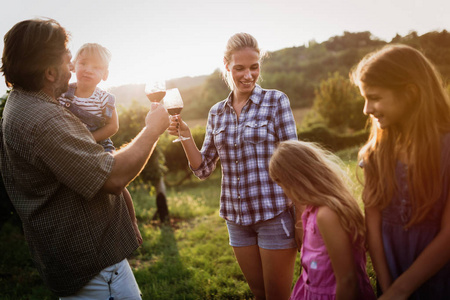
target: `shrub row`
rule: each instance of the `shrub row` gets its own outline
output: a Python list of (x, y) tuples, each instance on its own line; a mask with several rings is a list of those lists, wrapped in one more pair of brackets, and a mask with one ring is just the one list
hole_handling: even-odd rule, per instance
[(348, 148), (363, 144), (367, 140), (369, 135), (369, 131), (365, 129), (349, 134), (341, 134), (327, 127), (322, 124), (317, 124), (298, 133), (299, 140), (319, 143), (324, 147), (334, 152)]

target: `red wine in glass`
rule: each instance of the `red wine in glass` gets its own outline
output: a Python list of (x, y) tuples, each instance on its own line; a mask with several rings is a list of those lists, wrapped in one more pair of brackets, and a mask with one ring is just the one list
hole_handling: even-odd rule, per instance
[[(167, 92), (166, 96), (164, 99), (164, 106), (170, 115), (175, 116), (179, 115), (182, 110), (184, 105), (183, 102), (181, 95), (178, 89), (174, 88), (175, 89), (168, 89)], [(180, 133), (180, 130), (178, 130), (178, 138), (173, 141), (174, 142), (178, 142), (182, 140), (186, 140), (191, 138), (188, 137), (182, 137)]]
[(166, 93), (166, 89), (165, 80), (151, 79), (145, 85), (145, 93), (148, 98), (151, 102), (159, 102), (165, 97)]
[(166, 93), (166, 91), (157, 91), (148, 93), (147, 94), (148, 99), (152, 102), (159, 102), (165, 97)]
[(173, 108), (168, 108), (167, 110), (169, 114), (173, 116), (174, 115), (179, 115), (181, 112), (183, 108), (184, 107), (171, 107)]

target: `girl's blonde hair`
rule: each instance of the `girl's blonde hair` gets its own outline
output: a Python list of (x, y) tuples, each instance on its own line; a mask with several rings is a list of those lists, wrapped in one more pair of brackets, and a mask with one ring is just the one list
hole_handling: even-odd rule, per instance
[[(247, 48), (251, 48), (257, 52), (259, 56), (259, 62), (261, 63), (266, 54), (259, 47), (257, 40), (251, 35), (247, 33), (237, 33), (232, 36), (228, 40), (224, 54), (224, 64), (230, 63), (232, 59), (232, 55), (237, 51)], [(234, 88), (233, 81), (229, 73), (225, 69), (222, 73), (224, 80), (232, 91)]]
[(364, 217), (361, 210), (349, 189), (349, 185), (351, 181), (341, 165), (343, 164), (338, 157), (314, 143), (290, 140), (281, 142), (274, 152), (269, 164), (269, 174), (273, 181), (279, 184), (289, 196), (293, 197), (292, 200), (302, 205), (321, 206), (326, 206), (333, 210), (339, 216), (342, 227), (349, 235), (354, 243), (360, 247), (364, 247), (365, 235)]
[(98, 60), (105, 69), (108, 69), (110, 61), (111, 61), (111, 56), (112, 56), (109, 50), (101, 45), (96, 43), (87, 43), (83, 45), (82, 45), (78, 50), (73, 61), (74, 65), (80, 57), (81, 56), (93, 57), (94, 59)]
[(410, 226), (423, 220), (430, 211), (440, 195), (442, 190), (440, 161), (441, 153), (441, 138), (443, 133), (450, 131), (450, 104), (449, 97), (445, 89), (440, 75), (431, 62), (419, 51), (411, 47), (403, 45), (389, 45), (364, 57), (358, 65), (350, 73), (351, 80), (358, 86), (362, 84), (391, 89), (397, 97), (397, 101), (406, 101), (411, 110), (409, 119), (403, 128), (409, 128), (405, 133), (394, 127), (380, 129), (371, 117), (371, 133), (368, 141), (359, 152), (359, 157), (363, 162), (364, 167), (365, 183), (363, 191), (363, 199), (366, 206), (384, 208), (389, 205), (394, 194), (398, 189), (395, 177), (395, 168), (400, 148), (408, 153), (408, 179), (409, 195), (412, 205), (412, 213), (411, 218), (406, 226)]

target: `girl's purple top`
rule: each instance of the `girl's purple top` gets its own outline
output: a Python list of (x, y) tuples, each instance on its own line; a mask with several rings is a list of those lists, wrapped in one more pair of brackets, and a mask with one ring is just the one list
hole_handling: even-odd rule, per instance
[[(328, 252), (316, 222), (318, 207), (311, 206), (307, 206), (302, 216), (303, 228), (303, 242), (301, 252), (301, 263), (303, 270), (291, 294), (291, 300), (332, 300), (336, 299), (336, 281)], [(369, 300), (376, 299), (366, 271), (366, 258), (364, 249), (354, 246), (353, 248), (353, 254), (357, 269), (360, 294), (360, 299), (365, 299)]]
[[(394, 280), (407, 270), (421, 253), (436, 236), (439, 232), (443, 211), (448, 198), (448, 194), (450, 179), (450, 134), (445, 134), (442, 141), (441, 162), (442, 194), (433, 208), (425, 220), (406, 229), (405, 226), (409, 221), (411, 214), (411, 203), (408, 195), (407, 166), (398, 161), (396, 167), (396, 179), (398, 184), (399, 190), (394, 196), (389, 206), (382, 211), (382, 234), (385, 253), (391, 275)], [(450, 299), (450, 263), (447, 263), (440, 271), (427, 281), (412, 294), (409, 299)]]

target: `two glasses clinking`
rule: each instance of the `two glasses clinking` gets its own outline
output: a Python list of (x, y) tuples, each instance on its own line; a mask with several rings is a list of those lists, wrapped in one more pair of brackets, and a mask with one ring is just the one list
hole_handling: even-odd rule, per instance
[(172, 142), (177, 142), (190, 139), (189, 137), (183, 137), (180, 132), (178, 119), (182, 109), (184, 105), (181, 95), (178, 88), (166, 89), (165, 81), (153, 81), (146, 84), (145, 87), (145, 92), (149, 100), (154, 103), (161, 103), (171, 116), (171, 120), (172, 122), (176, 121), (178, 129), (178, 138)]

